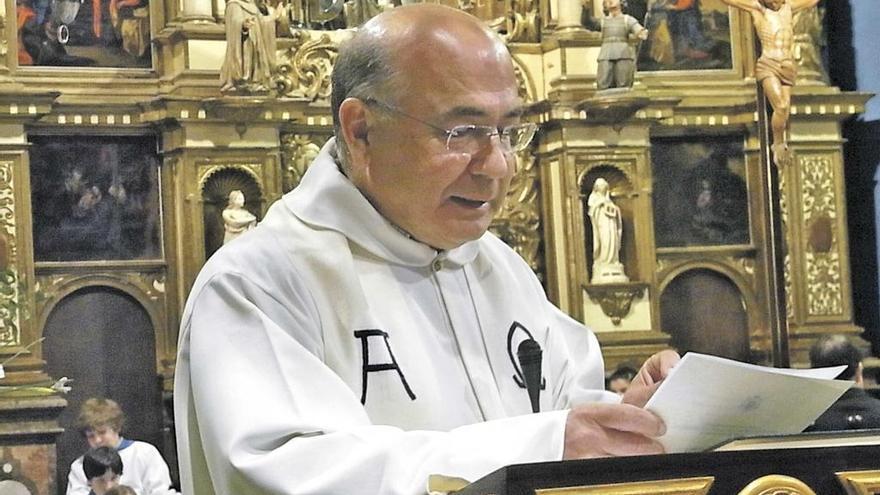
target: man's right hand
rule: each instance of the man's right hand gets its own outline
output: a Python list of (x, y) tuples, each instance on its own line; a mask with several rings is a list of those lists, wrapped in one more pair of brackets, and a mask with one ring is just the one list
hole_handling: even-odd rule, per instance
[(573, 407), (568, 414), (565, 431), (563, 459), (578, 459), (616, 456), (661, 454), (665, 451), (656, 438), (665, 433), (665, 426), (659, 417), (641, 408), (627, 404), (594, 403)]

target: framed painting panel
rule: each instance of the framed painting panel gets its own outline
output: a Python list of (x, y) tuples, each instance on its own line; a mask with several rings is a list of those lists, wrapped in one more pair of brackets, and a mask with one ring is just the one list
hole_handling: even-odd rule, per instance
[(93, 0), (85, 2), (78, 0), (16, 0), (18, 66), (57, 67), (141, 68), (152, 68), (149, 0)]
[(152, 136), (113, 136), (41, 135), (31, 136), (30, 167), (35, 261), (145, 260), (162, 258), (159, 164), (156, 139)]
[(660, 138), (652, 139), (653, 211), (656, 243), (659, 248), (745, 245), (750, 243), (749, 202), (742, 136), (720, 136), (716, 137)]
[(692, 70), (730, 70), (734, 68), (734, 41), (731, 19), (731, 9), (720, 0), (632, 0), (637, 3), (641, 3), (645, 6), (634, 5), (630, 10), (644, 12), (644, 25), (649, 31), (649, 37), (639, 45), (637, 66), (640, 72), (657, 72)]

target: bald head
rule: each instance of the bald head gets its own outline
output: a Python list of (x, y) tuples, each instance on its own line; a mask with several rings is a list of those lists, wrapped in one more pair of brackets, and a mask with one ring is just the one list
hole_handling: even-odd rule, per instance
[(510, 61), (506, 47), (499, 37), (478, 19), (462, 11), (437, 4), (415, 4), (393, 9), (371, 19), (359, 31), (356, 38), (374, 38), (383, 42), (394, 63), (401, 64), (401, 68), (411, 67), (414, 62), (422, 66), (426, 61), (439, 60), (448, 61), (448, 55), (457, 56), (461, 50), (466, 50), (468, 58), (487, 59), (505, 63)]
[(507, 68), (511, 81), (515, 81), (511, 59), (506, 47), (501, 39), (478, 19), (462, 11), (437, 4), (414, 4), (392, 9), (373, 18), (363, 25), (351, 39), (341, 45), (332, 75), (331, 107), (337, 139), (341, 140), (339, 117), (339, 107), (346, 98), (379, 98), (393, 102), (398, 96), (412, 93), (415, 81), (432, 81), (433, 85), (454, 85), (456, 73), (474, 67), (498, 64)]

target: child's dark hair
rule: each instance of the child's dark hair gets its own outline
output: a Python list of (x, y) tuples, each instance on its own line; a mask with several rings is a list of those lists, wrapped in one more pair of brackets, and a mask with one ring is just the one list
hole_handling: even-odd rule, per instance
[(83, 456), (83, 469), (87, 480), (103, 476), (109, 470), (118, 475), (122, 475), (123, 469), (123, 463), (116, 449), (104, 446), (91, 449)]

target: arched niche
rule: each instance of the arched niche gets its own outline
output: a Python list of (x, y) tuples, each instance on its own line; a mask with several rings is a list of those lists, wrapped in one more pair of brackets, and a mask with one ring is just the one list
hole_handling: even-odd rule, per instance
[(68, 406), (58, 419), (65, 431), (58, 439), (57, 467), (59, 489), (63, 493), (71, 463), (89, 447), (75, 427), (76, 417), (83, 402), (90, 397), (108, 397), (118, 402), (127, 416), (123, 432), (124, 437), (147, 441), (162, 449), (162, 418), (161, 395), (156, 369), (155, 332), (151, 317), (142, 305), (131, 295), (117, 288), (105, 286), (88, 286), (72, 292), (55, 304), (47, 318), (44, 330), (45, 341), (43, 345), (47, 373), (54, 377), (66, 376), (73, 379), (72, 390), (67, 396)]
[(240, 190), (245, 196), (245, 208), (259, 219), (261, 215), (263, 199), (261, 188), (257, 181), (249, 172), (233, 167), (219, 169), (207, 178), (202, 189), (204, 238), (205, 246), (205, 259), (209, 258), (223, 244), (224, 232), (224, 223), (222, 217), (222, 212), (227, 206), (229, 193), (235, 190)]
[(660, 300), (661, 328), (671, 335), (671, 345), (681, 352), (694, 351), (744, 361), (750, 361), (749, 330), (748, 316), (743, 296), (736, 284), (724, 274), (708, 268), (695, 268), (680, 273), (665, 286), (661, 293)]
[(628, 270), (627, 274), (632, 278), (637, 275), (629, 272), (635, 268), (636, 252), (636, 243), (633, 223), (635, 204), (632, 192), (633, 186), (629, 178), (622, 170), (610, 164), (602, 164), (586, 170), (580, 177), (578, 183), (583, 215), (584, 249), (588, 279), (592, 279), (593, 251), (593, 242), (592, 223), (589, 215), (588, 200), (597, 179), (602, 178), (608, 182), (612, 200), (620, 209), (623, 224), (621, 242), (620, 260)]

